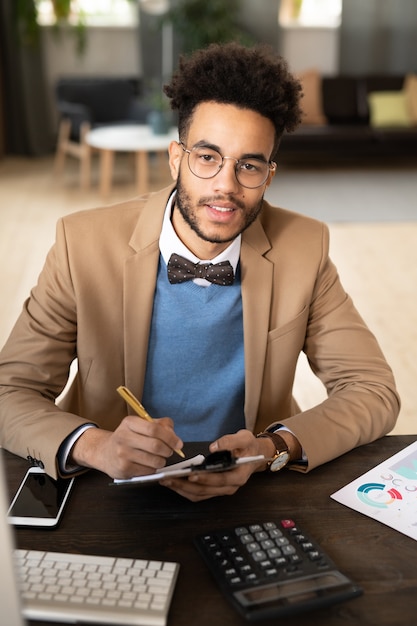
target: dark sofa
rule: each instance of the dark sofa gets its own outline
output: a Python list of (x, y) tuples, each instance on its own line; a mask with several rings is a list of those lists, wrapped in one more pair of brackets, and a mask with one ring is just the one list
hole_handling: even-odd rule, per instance
[(417, 157), (417, 124), (406, 126), (397, 125), (383, 126), (374, 126), (371, 122), (368, 95), (375, 92), (398, 92), (403, 89), (405, 76), (393, 75), (384, 76), (338, 76), (321, 78), (320, 83), (322, 111), (325, 117), (323, 124), (313, 124), (303, 123), (295, 132), (284, 135), (281, 143), (279, 159), (282, 163), (293, 159), (310, 161), (316, 158), (322, 158), (334, 160), (367, 158), (372, 157), (383, 159), (405, 157), (410, 158)]

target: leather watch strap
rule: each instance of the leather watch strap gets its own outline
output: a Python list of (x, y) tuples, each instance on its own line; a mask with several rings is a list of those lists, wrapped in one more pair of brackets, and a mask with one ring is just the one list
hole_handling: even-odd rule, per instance
[(278, 433), (274, 432), (265, 431), (258, 434), (256, 438), (270, 438), (274, 444), (276, 451), (274, 456), (268, 463), (268, 468), (272, 469), (278, 458), (281, 457), (283, 462), (274, 471), (283, 467), (287, 464), (290, 458), (288, 445), (282, 437)]

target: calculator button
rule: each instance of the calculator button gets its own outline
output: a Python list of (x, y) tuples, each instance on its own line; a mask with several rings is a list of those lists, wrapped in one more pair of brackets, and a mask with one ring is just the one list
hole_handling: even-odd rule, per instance
[(240, 567), (239, 568), (240, 572), (243, 574), (247, 574), (252, 571), (252, 566), (248, 564), (250, 563), (246, 563)]
[(240, 565), (245, 564), (246, 560), (244, 556), (240, 554), (232, 554), (232, 557), (236, 565)]
[(275, 568), (271, 567), (271, 568), (266, 569), (264, 573), (267, 577), (272, 577), (277, 575), (278, 574), (278, 570)]
[(297, 554), (293, 554), (289, 556), (289, 561), (290, 563), (295, 565), (297, 564), (301, 564), (303, 561), (303, 559)]
[(254, 583), (258, 581), (258, 577), (256, 573), (254, 572), (253, 572), (246, 577), (246, 581), (249, 583)]
[(253, 541), (253, 535), (247, 533), (245, 534), (241, 534), (240, 536), (240, 540), (242, 544), (247, 544)]
[(260, 545), (256, 542), (252, 542), (245, 545), (246, 550), (250, 553), (252, 553), (259, 550), (260, 549)]
[(226, 533), (225, 533), (220, 536), (220, 542), (223, 546), (234, 545), (235, 541), (235, 540), (232, 534)]
[(255, 533), (259, 532), (263, 530), (262, 526), (259, 524), (254, 524), (249, 526), (249, 530), (251, 533)]
[(286, 546), (290, 543), (288, 538), (284, 537), (279, 537), (275, 539), (275, 544), (278, 546)]
[(276, 558), (281, 557), (281, 553), (282, 554), (280, 549), (276, 547), (274, 547), (272, 548), (267, 550), (268, 557), (271, 558)]
[(224, 573), (226, 577), (230, 577), (230, 578), (235, 576), (236, 574), (237, 576), (237, 572), (235, 568), (231, 567), (232, 568), (225, 569)]
[(295, 523), (293, 520), (289, 519), (283, 519), (285, 520), (281, 520), (281, 526), (286, 529), (290, 529), (295, 528)]
[(268, 540), (269, 536), (265, 531), (255, 532), (255, 539), (258, 541)]

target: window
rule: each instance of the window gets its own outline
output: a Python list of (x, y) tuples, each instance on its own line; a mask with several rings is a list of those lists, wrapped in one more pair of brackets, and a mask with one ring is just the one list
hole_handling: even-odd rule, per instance
[[(139, 12), (137, 2), (130, 0), (71, 0), (71, 13), (68, 21), (77, 23), (81, 15), (84, 23), (89, 26), (132, 26), (137, 25)], [(41, 25), (50, 25), (55, 23), (55, 16), (51, 0), (37, 0), (38, 16), (38, 20)]]
[(342, 8), (342, 0), (282, 0), (279, 12), (279, 23), (283, 26), (295, 25), (302, 26), (311, 26), (309, 27), (319, 26), (338, 27), (340, 24)]

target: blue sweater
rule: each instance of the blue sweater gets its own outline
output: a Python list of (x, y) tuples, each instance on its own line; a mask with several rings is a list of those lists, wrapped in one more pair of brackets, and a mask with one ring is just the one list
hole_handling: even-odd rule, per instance
[(173, 285), (169, 283), (165, 263), (161, 257), (155, 294), (143, 398), (143, 404), (153, 417), (169, 416), (174, 420), (176, 433), (185, 441), (196, 441), (211, 440), (244, 427), (244, 351), (241, 288), (239, 270), (232, 286), (211, 285), (207, 288), (197, 285), (191, 281)]

